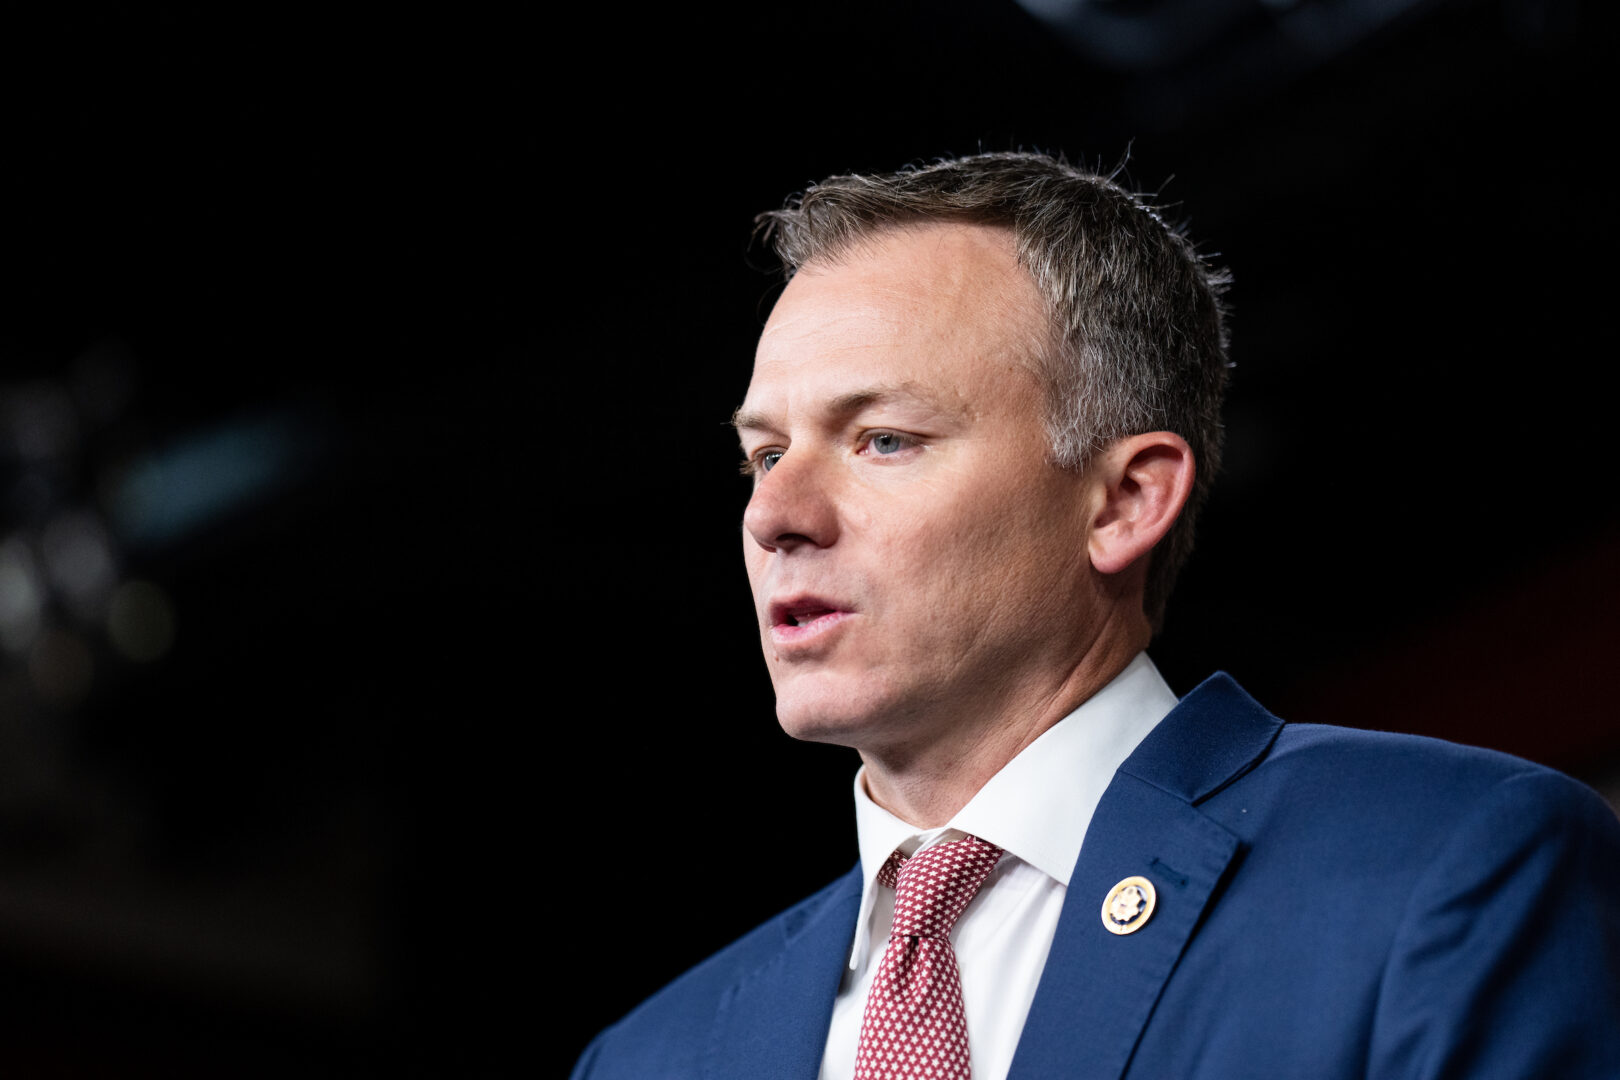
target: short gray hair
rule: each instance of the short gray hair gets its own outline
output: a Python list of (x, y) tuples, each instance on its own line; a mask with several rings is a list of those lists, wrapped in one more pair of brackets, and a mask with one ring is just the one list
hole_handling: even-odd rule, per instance
[(1156, 630), (1161, 625), (1172, 584), (1192, 550), (1194, 525), (1219, 466), (1222, 437), (1220, 414), (1228, 372), (1224, 292), (1231, 278), (1202, 257), (1180, 228), (1168, 224), (1148, 201), (1123, 189), (1110, 177), (1086, 171), (1042, 153), (984, 153), (886, 174), (832, 176), (756, 219), (758, 230), (783, 263), (788, 276), (812, 260), (835, 259), (882, 231), (935, 222), (958, 222), (1005, 227), (1014, 235), (1019, 262), (1029, 271), (1047, 304), (1055, 346), (1041, 359), (1048, 388), (1048, 425), (1056, 464), (1081, 469), (1095, 454), (1127, 436), (1155, 430), (1170, 430), (1186, 440), (1195, 454), (1196, 474), (1193, 492), (1180, 517), (1153, 552), (1143, 607)]

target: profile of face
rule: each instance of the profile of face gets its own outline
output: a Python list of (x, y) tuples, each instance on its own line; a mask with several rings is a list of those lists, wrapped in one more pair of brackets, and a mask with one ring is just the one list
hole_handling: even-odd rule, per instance
[(948, 224), (886, 232), (839, 259), (805, 266), (790, 281), (767, 322), (737, 425), (755, 485), (744, 518), (744, 553), (781, 724), (795, 737), (893, 752), (1053, 690), (1086, 646), (1097, 587), (1086, 549), (1095, 495), (1079, 473), (1052, 465), (1035, 358), (1048, 339), (1041, 297), (1015, 256), (1011, 234), (991, 227)]

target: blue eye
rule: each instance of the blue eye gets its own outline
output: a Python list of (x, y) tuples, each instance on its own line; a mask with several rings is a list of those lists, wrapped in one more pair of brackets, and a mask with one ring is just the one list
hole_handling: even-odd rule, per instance
[(881, 433), (872, 436), (869, 444), (874, 452), (879, 455), (891, 455), (905, 448), (907, 444), (901, 436), (891, 433)]
[(745, 476), (757, 478), (772, 469), (783, 455), (784, 451), (778, 450), (762, 451), (742, 461), (741, 473)]

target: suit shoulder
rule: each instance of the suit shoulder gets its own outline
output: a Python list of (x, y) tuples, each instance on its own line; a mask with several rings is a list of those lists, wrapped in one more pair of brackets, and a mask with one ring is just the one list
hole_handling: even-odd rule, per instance
[(1333, 770), (1350, 782), (1384, 776), (1380, 788), (1423, 778), (1425, 787), (1442, 789), (1454, 797), (1470, 789), (1483, 792), (1505, 781), (1520, 780), (1575, 794), (1588, 791), (1583, 785), (1549, 767), (1502, 752), (1424, 736), (1314, 724), (1285, 722), (1266, 762), (1271, 765), (1308, 770)]
[[(1368, 727), (1351, 728), (1299, 722), (1270, 714), (1228, 675), (1218, 672), (1190, 692), (1126, 763), (1140, 777), (1201, 804), (1213, 794), (1218, 800), (1230, 786), (1251, 797), (1260, 786), (1285, 787), (1293, 794), (1311, 790), (1330, 798), (1334, 791), (1359, 797), (1375, 795), (1397, 804), (1434, 798), (1458, 807), (1510, 777), (1545, 785), (1583, 803), (1597, 797), (1590, 790), (1546, 767), (1507, 754), (1428, 737), (1374, 730), (1380, 718), (1373, 712), (1363, 717)], [(1361, 809), (1355, 806), (1337, 808), (1340, 813)]]
[(776, 958), (790, 941), (822, 919), (837, 918), (839, 910), (848, 906), (851, 922), (862, 884), (858, 867), (763, 923), (675, 978), (598, 1036), (581, 1058), (574, 1077), (677, 1075), (696, 1074), (697, 1069), (676, 1067), (676, 1061), (689, 1057), (693, 1066), (702, 1050), (702, 1036), (712, 1029), (719, 1004), (735, 985)]
[(1370, 866), (1401, 860), (1410, 866), (1436, 854), (1459, 829), (1469, 831), (1481, 820), (1503, 814), (1516, 821), (1516, 831), (1562, 830), (1576, 826), (1602, 834), (1620, 827), (1611, 808), (1591, 789), (1553, 769), (1500, 752), (1425, 737), (1310, 724), (1285, 723), (1266, 756), (1248, 774), (1204, 804), (1206, 812), (1246, 839), (1255, 840), (1263, 830), (1273, 840), (1290, 837), (1314, 844), (1332, 843), (1336, 856), (1362, 855)]
[[(1328, 1075), (1328, 1061), (1358, 1076), (1620, 1076), (1620, 850), (1620, 820), (1594, 791), (1551, 769), (1506, 754), (1422, 737), (1281, 721), (1264, 730), (1257, 721), (1249, 726), (1270, 737), (1263, 753), (1242, 756), (1253, 765), (1195, 805), (1240, 842), (1223, 888), (1181, 959), (1161, 1005), (1185, 1027), (1165, 1030), (1164, 1046), (1185, 1047), (1184, 1030), (1220, 1031), (1225, 1044), (1275, 1055), (1272, 1066), (1248, 1070), (1269, 1075)], [(1154, 1069), (1173, 1076), (1174, 1064)]]

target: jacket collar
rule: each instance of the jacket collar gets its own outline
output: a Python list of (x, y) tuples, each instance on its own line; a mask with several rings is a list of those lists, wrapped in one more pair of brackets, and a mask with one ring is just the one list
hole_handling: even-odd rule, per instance
[(1155, 786), (1195, 806), (1245, 774), (1265, 757), (1284, 722), (1269, 713), (1227, 674), (1219, 671), (1190, 692), (1124, 762), (1119, 771)]

